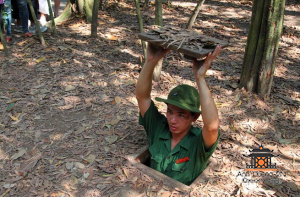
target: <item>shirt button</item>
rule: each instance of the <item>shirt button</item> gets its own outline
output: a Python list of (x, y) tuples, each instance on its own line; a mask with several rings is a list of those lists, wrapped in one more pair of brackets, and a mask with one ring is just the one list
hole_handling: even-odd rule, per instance
[(182, 167), (180, 170), (181, 171), (183, 171)]
[(169, 160), (170, 160), (170, 157), (166, 158)]

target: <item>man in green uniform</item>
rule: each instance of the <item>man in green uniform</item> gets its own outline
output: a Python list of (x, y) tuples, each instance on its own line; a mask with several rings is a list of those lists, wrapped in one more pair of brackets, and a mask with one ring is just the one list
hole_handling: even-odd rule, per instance
[[(187, 85), (180, 85), (171, 90), (167, 99), (155, 98), (156, 100), (167, 104), (167, 109), (166, 116), (159, 113), (150, 96), (152, 87), (152, 77), (155, 66), (160, 59), (170, 50), (158, 49), (149, 44), (147, 50), (147, 59), (143, 67), (139, 76), (136, 88), (136, 96), (140, 112), (140, 118), (139, 123), (144, 126), (149, 140), (149, 149), (151, 156), (150, 167), (174, 179), (189, 186), (206, 167), (208, 160), (213, 153), (217, 145), (220, 133), (218, 128), (219, 124), (218, 112), (205, 80), (205, 75), (212, 62), (221, 51), (221, 46), (217, 46), (213, 53), (208, 54), (205, 60), (201, 61), (193, 60), (193, 71), (196, 81), (198, 90), (191, 86)], [(202, 113), (203, 124), (203, 129), (191, 126), (197, 120)], [(199, 109), (201, 104), (201, 112)]]

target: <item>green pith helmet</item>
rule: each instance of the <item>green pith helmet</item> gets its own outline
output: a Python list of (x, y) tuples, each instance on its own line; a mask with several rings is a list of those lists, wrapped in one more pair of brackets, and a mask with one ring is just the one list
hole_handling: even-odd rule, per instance
[(155, 97), (155, 100), (160, 102), (164, 102), (168, 104), (171, 104), (180, 108), (185, 109), (192, 112), (197, 113), (201, 113), (200, 109), (199, 111), (200, 103), (200, 99), (199, 92), (194, 87), (184, 84), (182, 84), (172, 89), (169, 94), (167, 99), (163, 99), (158, 97)]

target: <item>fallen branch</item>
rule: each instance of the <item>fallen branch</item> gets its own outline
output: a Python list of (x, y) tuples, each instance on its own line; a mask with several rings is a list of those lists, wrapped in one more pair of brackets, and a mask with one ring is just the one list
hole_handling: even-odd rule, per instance
[(10, 193), (11, 188), (10, 188), (6, 190), (0, 197), (4, 197), (9, 191)]

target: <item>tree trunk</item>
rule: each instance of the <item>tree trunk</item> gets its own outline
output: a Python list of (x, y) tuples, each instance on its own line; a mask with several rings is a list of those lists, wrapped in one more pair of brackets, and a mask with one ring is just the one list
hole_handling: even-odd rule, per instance
[(263, 97), (266, 95), (269, 96), (271, 89), (276, 64), (276, 60), (279, 44), (279, 43), (283, 28), (284, 15), (285, 5), (285, 0), (272, 0), (269, 9), (268, 23), (268, 27), (266, 37), (266, 41), (264, 53), (264, 57), (262, 61), (261, 72), (259, 73), (258, 86), (258, 94)]
[(162, 13), (162, 0), (155, 0), (155, 24), (161, 26), (163, 26)]
[[(71, 11), (73, 10), (72, 7), (74, 7), (75, 3), (76, 2), (70, 2), (72, 1), (68, 0), (65, 8), (62, 13), (62, 14), (59, 15), (59, 17), (55, 18), (55, 23), (58, 24), (65, 21), (71, 16), (73, 12)], [(49, 24), (50, 23), (47, 23), (47, 27)]]
[[(83, 16), (84, 14), (82, 10), (84, 9), (86, 15), (86, 19), (87, 23), (91, 23), (92, 21), (92, 12), (94, 1), (95, 0), (67, 0), (67, 4), (62, 14), (57, 18), (55, 18), (55, 23), (58, 24), (65, 21), (74, 13), (79, 14), (77, 15)], [(50, 26), (50, 22), (45, 25)]]
[[(240, 83), (241, 87), (245, 87), (248, 91), (257, 92), (257, 80), (258, 72), (260, 65), (259, 59), (261, 59), (262, 53), (256, 53), (257, 48), (259, 50), (263, 49), (263, 47), (258, 47), (258, 43), (259, 37), (260, 32), (265, 33), (262, 31), (260, 31), (262, 27), (262, 21), (264, 10), (264, 1), (254, 1), (254, 3), (252, 13), (251, 24), (249, 33), (247, 41), (246, 49), (244, 57), (243, 65), (242, 70), (242, 74)], [(255, 65), (254, 63), (255, 57), (257, 60)], [(263, 35), (260, 40), (264, 40), (264, 39)], [(264, 43), (261, 44), (264, 45)]]
[(36, 14), (35, 14), (33, 6), (31, 0), (27, 0), (28, 5), (29, 5), (32, 16), (33, 19), (35, 24), (36, 28), (40, 41), (43, 46), (46, 46), (44, 38), (40, 29), (40, 26), (38, 21), (37, 20)]
[(269, 96), (273, 79), (274, 72), (275, 68), (275, 61), (277, 54), (279, 42), (283, 26), (283, 18), (284, 14), (285, 0), (254, 0), (250, 29), (247, 41), (246, 51), (245, 52), (242, 70), (240, 83), (240, 87), (245, 87), (246, 90), (258, 93), (262, 97)]
[(53, 31), (54, 35), (56, 35), (57, 34), (56, 27), (53, 14), (51, 7), (52, 7), (51, 4), (50, 0), (47, 0), (48, 5), (49, 9), (50, 18), (51, 20), (51, 24)]
[(191, 29), (194, 24), (194, 23), (201, 8), (205, 1), (206, 0), (199, 0), (194, 10), (193, 11), (192, 15), (190, 17), (188, 22), (186, 26), (187, 29)]
[(76, 0), (77, 2), (77, 7), (78, 5), (77, 11), (78, 9), (78, 14), (82, 16), (84, 15), (84, 10), (85, 0)]
[(92, 13), (94, 2), (94, 0), (85, 0), (84, 9), (86, 18), (86, 22), (89, 24), (92, 23)]
[[(140, 9), (140, 5), (139, 0), (135, 0), (136, 9), (137, 13), (137, 17), (139, 25), (139, 30), (140, 32), (144, 32), (143, 25), (142, 15)], [(141, 40), (144, 57), (144, 60), (143, 59), (141, 63), (142, 65), (144, 61), (147, 58), (146, 48), (146, 44), (145, 41)]]
[(92, 17), (91, 32), (91, 37), (97, 37), (97, 33), (98, 19), (98, 13), (100, 2), (102, 0), (94, 0), (93, 10)]
[[(163, 26), (162, 13), (162, 0), (155, 0), (155, 24), (161, 26)], [(158, 81), (160, 80), (160, 76), (163, 62), (163, 59), (161, 59), (157, 64), (154, 70), (153, 75), (153, 79), (154, 81)]]

